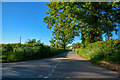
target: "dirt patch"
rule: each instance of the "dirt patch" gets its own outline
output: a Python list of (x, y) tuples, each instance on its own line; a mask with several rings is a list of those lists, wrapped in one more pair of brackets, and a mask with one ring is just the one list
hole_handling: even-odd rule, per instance
[(116, 71), (120, 73), (120, 64), (115, 64), (111, 62), (101, 61), (99, 62), (102, 64), (98, 64), (86, 58), (79, 54), (78, 55), (84, 58), (94, 64), (105, 68), (110, 69), (114, 71)]
[(103, 64), (100, 64), (100, 66), (108, 68), (112, 70), (118, 71), (120, 74), (120, 64), (116, 64), (109, 62), (103, 61), (99, 61)]

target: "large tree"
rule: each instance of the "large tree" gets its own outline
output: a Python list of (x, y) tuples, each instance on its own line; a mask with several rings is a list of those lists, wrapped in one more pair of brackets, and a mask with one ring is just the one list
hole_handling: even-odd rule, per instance
[(106, 33), (106, 36), (110, 37), (112, 36), (111, 32), (113, 31), (117, 31), (116, 26), (117, 21), (118, 23), (119, 15), (118, 17), (119, 13), (120, 5), (117, 1), (116, 3), (114, 2), (95, 2), (97, 3), (93, 2), (92, 3), (90, 2), (83, 3), (77, 2), (72, 3), (74, 2), (70, 3), (67, 4), (66, 2), (66, 6), (67, 8), (63, 10), (67, 10), (68, 13), (66, 13), (71, 15), (71, 18), (74, 18), (77, 22), (77, 20), (80, 21), (80, 25), (81, 31), (83, 42), (85, 41), (89, 42), (93, 42), (98, 41), (102, 39), (102, 34)]
[(114, 31), (116, 31), (117, 33), (116, 23), (118, 23), (119, 16), (117, 16), (119, 13), (120, 6), (119, 2), (54, 2), (47, 4), (49, 8), (49, 12), (46, 13), (50, 15), (44, 18), (44, 22), (48, 23), (48, 26), (47, 26), (50, 30), (53, 27), (54, 30), (53, 33), (55, 36), (55, 40), (57, 40), (61, 38), (58, 36), (62, 36), (61, 41), (64, 43), (65, 36), (68, 34), (70, 34), (70, 36), (67, 36), (68, 40), (66, 41), (72, 41), (75, 36), (78, 36), (79, 33), (81, 33), (81, 38), (83, 43), (85, 44), (85, 42), (93, 42), (97, 41), (102, 40), (102, 34), (106, 33), (106, 36), (110, 37), (112, 36), (111, 32)]
[[(50, 41), (53, 45), (52, 41), (53, 42), (54, 39), (54, 42), (59, 42), (59, 45), (62, 45), (65, 50), (67, 44), (72, 43), (72, 41), (73, 41), (75, 36), (79, 36), (78, 32), (79, 30), (76, 26), (76, 24), (73, 24), (71, 18), (70, 20), (70, 16), (69, 18), (67, 13), (66, 15), (64, 11), (60, 11), (56, 6), (55, 8), (53, 7), (58, 3), (50, 3), (49, 5), (48, 3), (49, 10), (50, 11), (46, 13), (50, 15), (48, 17), (47, 15), (44, 19), (44, 22), (49, 24), (46, 26), (50, 29), (53, 28), (53, 39)], [(54, 5), (54, 6), (51, 6), (51, 4)]]

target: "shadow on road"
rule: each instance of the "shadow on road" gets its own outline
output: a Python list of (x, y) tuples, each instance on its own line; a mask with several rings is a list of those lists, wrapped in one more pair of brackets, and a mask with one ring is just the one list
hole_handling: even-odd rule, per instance
[(3, 75), (2, 73), (3, 78), (43, 78), (49, 75), (50, 74), (52, 74), (48, 77), (50, 78), (68, 78), (66, 77), (75, 78), (116, 78), (118, 77), (118, 73), (110, 70), (108, 70), (104, 68), (99, 67), (94, 65), (87, 60), (86, 60), (83, 58), (79, 56), (73, 52), (69, 51), (70, 52), (63, 53), (54, 57), (46, 59), (37, 60), (21, 62), (9, 63), (7, 63), (3, 64)]

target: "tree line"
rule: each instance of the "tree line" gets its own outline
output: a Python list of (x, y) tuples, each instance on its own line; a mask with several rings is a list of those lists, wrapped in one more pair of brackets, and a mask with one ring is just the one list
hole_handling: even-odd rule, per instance
[(51, 45), (54, 46), (57, 44), (57, 46), (61, 46), (65, 49), (67, 44), (68, 44), (72, 43), (76, 35), (77, 36), (81, 36), (82, 43), (84, 44), (84, 48), (87, 43), (92, 43), (98, 41), (102, 41), (103, 38), (102, 35), (105, 34), (105, 37), (109, 39), (111, 36), (112, 38), (112, 33), (110, 32), (115, 31), (117, 35), (117, 30), (118, 32), (117, 25), (118, 27), (117, 23), (120, 23), (119, 18), (120, 20), (120, 2), (52, 2), (46, 5), (49, 7), (49, 12), (46, 12), (49, 16), (44, 17), (44, 22), (47, 23), (47, 28), (52, 29), (53, 29), (53, 37), (50, 41)]

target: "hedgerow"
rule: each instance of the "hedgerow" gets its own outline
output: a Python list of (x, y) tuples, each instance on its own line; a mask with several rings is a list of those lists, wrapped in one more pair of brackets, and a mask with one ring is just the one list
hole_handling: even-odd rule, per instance
[(110, 61), (111, 61), (118, 64), (119, 62), (120, 64), (120, 40), (111, 40), (107, 41), (99, 41), (94, 43), (90, 43), (84, 48), (79, 48), (74, 51), (81, 55), (89, 59), (94, 62), (105, 61), (109, 62)]
[(2, 62), (6, 62), (21, 61), (29, 60), (40, 59), (49, 57), (54, 56), (67, 50), (55, 48), (49, 47), (51, 46), (44, 45), (41, 43), (32, 43), (30, 44), (2, 44), (2, 56), (0, 56), (2, 58)]

